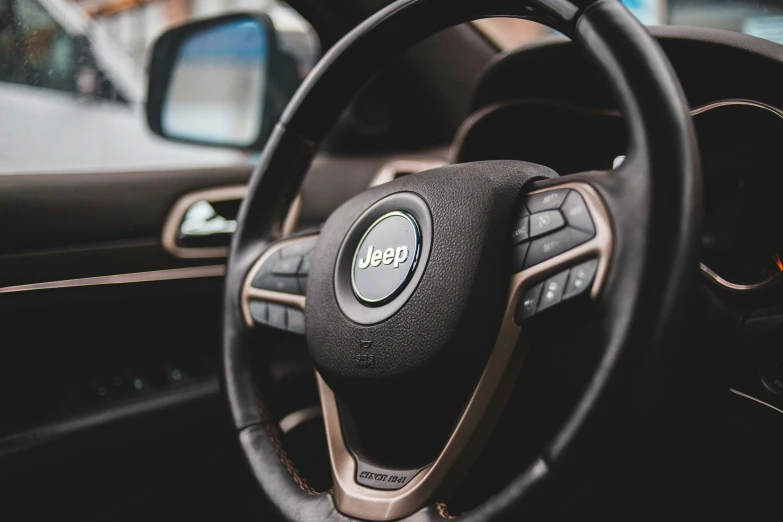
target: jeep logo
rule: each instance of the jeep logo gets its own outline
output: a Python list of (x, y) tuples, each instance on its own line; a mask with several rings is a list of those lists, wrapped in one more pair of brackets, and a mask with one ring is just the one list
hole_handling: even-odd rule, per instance
[(377, 267), (382, 263), (386, 265), (392, 264), (393, 268), (398, 268), (408, 257), (408, 246), (400, 246), (396, 248), (388, 248), (383, 252), (379, 249), (374, 249), (373, 245), (369, 245), (366, 258), (359, 260), (359, 269), (365, 269), (370, 266)]
[(409, 213), (394, 211), (384, 215), (377, 220), (367, 229), (356, 248), (351, 269), (351, 276), (354, 295), (365, 304), (371, 306), (379, 306), (393, 299), (402, 291), (414, 270), (419, 251), (420, 235), (418, 224)]

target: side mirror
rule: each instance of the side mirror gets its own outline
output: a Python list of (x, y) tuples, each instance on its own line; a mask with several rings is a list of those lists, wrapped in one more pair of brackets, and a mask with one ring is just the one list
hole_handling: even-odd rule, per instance
[(149, 70), (149, 83), (146, 109), (148, 125), (156, 134), (175, 141), (252, 150), (261, 150), (285, 106), (301, 81), (294, 60), (278, 48), (275, 30), (270, 18), (263, 14), (232, 14), (185, 24), (167, 31), (154, 44)]

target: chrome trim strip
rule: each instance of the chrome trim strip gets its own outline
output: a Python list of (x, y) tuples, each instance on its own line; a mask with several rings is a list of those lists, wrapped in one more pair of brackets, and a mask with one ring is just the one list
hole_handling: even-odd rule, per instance
[(512, 275), (503, 321), (483, 373), (453, 432), (436, 461), (423, 469), (409, 482), (399, 490), (378, 490), (359, 485), (355, 479), (357, 464), (343, 437), (336, 399), (333, 392), (316, 371), (316, 376), (320, 394), (332, 470), (334, 496), (338, 509), (344, 514), (366, 520), (394, 520), (414, 513), (440, 492), (450, 490), (477, 456), (503, 410), (514, 383), (522, 368), (530, 345), (529, 340), (514, 320), (517, 304), (527, 288), (584, 260), (595, 257), (599, 262), (590, 297), (596, 300), (607, 276), (613, 241), (610, 218), (599, 195), (590, 185), (580, 182), (567, 182), (543, 190), (570, 188), (576, 190), (583, 196), (593, 218), (596, 230), (595, 236), (587, 242), (557, 256)]
[(744, 106), (749, 106), (766, 110), (776, 115), (781, 118), (783, 118), (783, 111), (773, 106), (764, 103), (746, 99), (736, 98), (731, 98), (714, 101), (692, 109), (690, 115), (695, 116), (716, 108), (728, 106), (735, 106), (739, 105)]
[(775, 275), (761, 282), (752, 284), (739, 284), (728, 281), (723, 278), (703, 263), (700, 263), (700, 270), (702, 275), (711, 282), (727, 290), (734, 292), (754, 292), (766, 288), (783, 279), (783, 272)]
[[(730, 282), (719, 275), (705, 264), (700, 262), (700, 271), (705, 278), (716, 285), (728, 291), (740, 293), (758, 291), (769, 287), (783, 279), (783, 272), (775, 275), (763, 281), (751, 284), (741, 284)], [(692, 109), (691, 114), (695, 116), (717, 108), (729, 106), (747, 106), (762, 109), (771, 112), (783, 120), (783, 111), (773, 106), (751, 100), (737, 98), (720, 100)]]
[(114, 275), (92, 277), (12, 286), (0, 288), (0, 294), (39, 290), (119, 284), (200, 278), (221, 277), (225, 275), (225, 265), (211, 265), (207, 266), (191, 267)]
[(279, 426), (282, 433), (286, 434), (303, 423), (322, 416), (322, 413), (320, 405), (309, 406), (295, 411), (282, 418), (279, 422)]
[(409, 159), (403, 159), (391, 161), (383, 165), (371, 180), (369, 187), (373, 187), (387, 183), (392, 181), (402, 174), (413, 174), (442, 166), (447, 164), (445, 161), (434, 158), (421, 160)]
[(244, 199), (247, 193), (247, 185), (233, 185), (196, 191), (186, 194), (177, 200), (166, 219), (162, 230), (161, 243), (165, 250), (176, 257), (192, 259), (197, 258), (225, 258), (228, 253), (228, 247), (214, 247), (192, 248), (180, 247), (177, 242), (178, 231), (186, 213), (192, 206), (199, 201), (215, 202)]
[[(228, 253), (228, 247), (213, 247), (191, 248), (178, 246), (177, 239), (178, 232), (185, 215), (192, 205), (199, 201), (216, 202), (234, 200), (242, 200), (246, 197), (248, 189), (246, 185), (230, 185), (191, 192), (183, 196), (175, 203), (165, 221), (161, 236), (161, 244), (167, 252), (179, 258), (193, 259), (202, 258), (226, 258)], [(282, 226), (282, 237), (292, 234), (298, 224), (302, 206), (301, 195), (297, 195), (287, 213)]]
[(739, 391), (732, 388), (728, 388), (730, 392), (735, 394), (746, 399), (750, 400), (767, 407), (779, 413), (783, 414), (783, 410), (780, 409), (768, 403), (757, 398)]

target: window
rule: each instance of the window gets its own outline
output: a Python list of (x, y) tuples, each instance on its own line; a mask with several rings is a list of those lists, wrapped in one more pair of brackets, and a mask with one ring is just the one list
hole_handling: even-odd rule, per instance
[(145, 69), (151, 44), (165, 28), (194, 18), (219, 15), (238, 10), (267, 12), (274, 22), (279, 44), (296, 63), (300, 81), (313, 65), (319, 53), (315, 32), (293, 9), (275, 0), (161, 0), (96, 2), (92, 0), (0, 0), (0, 174), (94, 172), (209, 168), (252, 163), (257, 156), (231, 150), (174, 143), (154, 135), (147, 127), (144, 104), (147, 82)]
[(83, 35), (71, 35), (35, 0), (0, 0), (0, 81), (73, 93), (87, 94), (106, 99), (115, 99), (119, 98), (109, 82), (101, 74), (92, 55), (87, 38)]

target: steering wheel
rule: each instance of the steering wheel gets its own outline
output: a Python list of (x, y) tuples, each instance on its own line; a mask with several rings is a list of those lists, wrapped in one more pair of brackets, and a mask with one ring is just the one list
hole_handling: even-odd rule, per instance
[[(278, 123), (253, 174), (231, 246), (225, 287), (223, 347), (225, 387), (243, 450), (264, 493), (286, 521), (433, 519), (451, 516), (439, 501), (452, 490), (479, 454), (524, 363), (532, 338), (525, 333), (545, 314), (566, 328), (581, 305), (594, 308), (600, 340), (600, 358), (575, 408), (532, 464), (494, 497), (460, 518), (475, 520), (510, 517), (544, 508), (568, 483), (613, 455), (608, 431), (619, 418), (628, 419), (628, 399), (640, 361), (658, 358), (673, 336), (684, 293), (696, 276), (700, 209), (700, 170), (692, 124), (680, 85), (658, 44), (617, 0), (398, 0), (362, 23), (330, 49), (296, 93)], [(425, 37), (455, 24), (492, 16), (521, 17), (549, 25), (570, 37), (603, 73), (614, 92), (628, 131), (627, 160), (614, 170), (581, 173), (562, 178), (546, 167), (518, 161), (492, 161), (444, 166), (366, 190), (339, 207), (318, 232), (281, 238), (282, 222), (321, 141), (360, 87), (391, 57)], [(265, 347), (254, 332), (260, 322), (305, 335), (316, 373), (332, 465), (333, 489), (320, 494), (309, 487), (283, 450), (250, 363), (251, 356), (263, 360)], [(652, 372), (651, 385), (663, 385)]]

